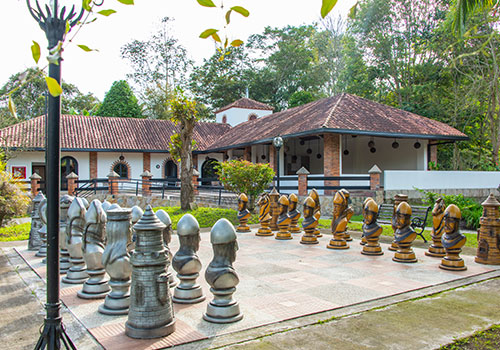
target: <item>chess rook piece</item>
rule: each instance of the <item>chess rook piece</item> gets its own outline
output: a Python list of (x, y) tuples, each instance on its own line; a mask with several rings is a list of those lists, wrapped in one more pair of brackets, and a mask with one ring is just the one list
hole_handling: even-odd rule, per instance
[[(41, 201), (46, 198), (40, 190), (34, 198), (33, 197), (31, 208), (32, 208), (31, 215), (31, 227), (29, 235), (28, 246), (28, 250), (33, 251), (38, 251), (38, 254), (42, 245), (42, 240), (40, 236), (39, 231), (41, 229), (42, 225), (39, 214), (39, 208)], [(46, 246), (44, 247), (44, 251), (45, 252), (40, 252), (45, 255), (36, 255), (37, 256), (46, 256), (46, 250)]]
[(238, 199), (238, 214), (237, 216), (239, 221), (239, 225), (236, 230), (238, 231), (236, 232), (250, 232), (250, 228), (247, 224), (248, 220), (251, 216), (251, 214), (247, 208), (248, 202), (248, 198), (245, 193), (241, 193)]
[[(349, 223), (352, 216), (353, 216), (354, 212), (354, 211), (351, 206), (347, 206), (346, 213), (347, 223)], [(350, 193), (345, 189), (338, 190), (343, 193), (346, 199), (348, 205), (350, 204)], [(353, 240), (349, 233), (348, 234), (347, 227), (346, 230), (344, 232), (344, 239), (348, 242)]]
[(102, 261), (102, 257), (104, 250), (104, 243), (106, 228), (107, 217), (106, 213), (103, 209), (100, 201), (96, 199), (91, 202), (88, 210), (85, 215), (85, 220), (86, 224), (83, 234), (83, 243), (82, 247), (83, 257), (87, 267), (87, 272), (90, 278), (85, 281), (81, 290), (77, 292), (77, 296), (84, 299), (104, 299), (110, 290), (108, 283), (108, 279), (105, 275), (105, 270)]
[(156, 215), (161, 222), (165, 225), (165, 227), (162, 232), (163, 242), (169, 261), (169, 265), (167, 269), (167, 275), (169, 282), (169, 287), (172, 288), (176, 286), (177, 282), (171, 269), (171, 262), (173, 258), (173, 255), (169, 247), (172, 237), (172, 222), (170, 217), (168, 213), (162, 209), (161, 209), (156, 212)]
[(381, 234), (383, 229), (377, 222), (378, 213), (379, 209), (377, 203), (373, 199), (369, 199), (371, 200), (365, 201), (365, 205), (363, 209), (363, 236), (366, 240), (366, 244), (364, 245), (361, 253), (365, 255), (382, 255), (384, 254), (379, 243), (379, 238)]
[(218, 220), (211, 230), (210, 240), (213, 248), (214, 256), (207, 268), (205, 274), (205, 279), (211, 287), (210, 291), (214, 296), (213, 300), (209, 303), (203, 317), (206, 321), (214, 323), (231, 323), (241, 320), (243, 316), (240, 311), (238, 302), (233, 299), (233, 295), (239, 282), (238, 276), (232, 265), (236, 258), (236, 254), (238, 247), (236, 234), (233, 226), (227, 219), (223, 218)]
[[(363, 202), (362, 209), (362, 213), (363, 219), (365, 216), (365, 207), (368, 202), (369, 201), (374, 199), (370, 197), (367, 197)], [(365, 245), (366, 243), (366, 238), (364, 236), (364, 232), (361, 237), (360, 245)], [(377, 210), (377, 214), (378, 216), (378, 212)]]
[(432, 243), (429, 247), (425, 254), (425, 255), (435, 257), (441, 257), (441, 258), (445, 256), (445, 250), (442, 245), (441, 240), (444, 228), (444, 212), (446, 208), (444, 201), (440, 196), (436, 201), (432, 211), (433, 223), (432, 234), (431, 232)]
[(289, 215), (291, 221), (290, 223), (290, 227), (289, 229), (290, 233), (300, 233), (301, 231), (299, 226), (298, 225), (298, 221), (301, 217), (301, 213), (297, 210), (298, 199), (297, 195), (296, 195), (292, 193), (289, 197), (289, 202), (290, 204), (288, 210), (288, 217)]
[(199, 249), (200, 239), (199, 224), (195, 218), (190, 214), (185, 214), (179, 221), (177, 225), (177, 232), (180, 243), (180, 248), (174, 256), (172, 263), (174, 269), (177, 273), (179, 281), (179, 285), (175, 287), (174, 291), (173, 302), (183, 304), (193, 304), (201, 302), (205, 299), (201, 286), (196, 282), (202, 267), (201, 262), (196, 253)]
[(110, 279), (108, 283), (111, 288), (111, 292), (105, 297), (104, 303), (99, 306), (98, 311), (103, 314), (112, 315), (124, 315), (128, 313), (130, 302), (130, 280), (132, 271), (129, 252), (127, 248), (131, 241), (131, 209), (120, 208), (112, 209), (109, 208), (106, 213), (107, 217), (106, 233), (107, 243), (102, 258), (102, 262)]
[(442, 269), (454, 271), (462, 271), (467, 269), (462, 258), (459, 255), (466, 242), (466, 238), (459, 230), (459, 225), (461, 217), (461, 211), (456, 205), (450, 204), (446, 209), (444, 213), (444, 233), (442, 236), (442, 245), (444, 246), (446, 253), (445, 257), (441, 260), (441, 264), (438, 266)]
[(318, 222), (314, 216), (314, 211), (316, 204), (314, 200), (310, 197), (307, 197), (304, 202), (303, 207), (304, 221), (303, 219), (302, 226), (304, 230), (304, 233), (301, 239), (300, 243), (310, 245), (317, 244), (319, 243), (317, 237), (314, 233)]
[[(319, 195), (316, 189), (312, 189), (309, 195), (309, 197), (313, 199), (315, 203), (314, 216), (317, 222), (319, 223), (319, 220), (321, 216), (321, 207)], [(322, 235), (316, 225), (314, 233), (318, 238), (323, 236)]]
[(347, 229), (348, 219), (348, 204), (347, 199), (343, 191), (337, 191), (334, 197), (333, 202), (333, 216), (332, 220), (331, 229), (333, 236), (326, 248), (333, 249), (348, 249), (349, 247), (345, 239), (345, 234), (344, 234)]
[(411, 223), (411, 218), (412, 210), (410, 206), (407, 202), (400, 202), (396, 211), (396, 224), (395, 241), (398, 245), (398, 249), (392, 259), (394, 261), (402, 263), (413, 263), (417, 262), (416, 256), (411, 246), (416, 237), (416, 233), (410, 225)]
[(475, 258), (475, 262), (483, 264), (500, 265), (500, 212), (499, 210), (500, 204), (491, 193), (486, 200), (482, 203), (483, 209), (483, 214), (480, 220), (480, 227), (478, 235), (478, 244), (477, 253)]
[(87, 280), (88, 276), (82, 250), (83, 236), (83, 232), (85, 225), (85, 216), (86, 212), (85, 203), (82, 198), (76, 197), (72, 202), (68, 210), (67, 242), (66, 240), (67, 247), (70, 257), (71, 266), (67, 272), (66, 276), (62, 278), (63, 283), (76, 284), (82, 284)]
[(282, 240), (286, 240), (293, 239), (289, 231), (289, 228), (291, 220), (288, 214), (289, 200), (285, 195), (281, 195), (279, 202), (279, 211), (280, 209), (277, 225), (278, 223), (279, 232), (276, 234), (275, 239)]
[(261, 225), (256, 234), (258, 236), (272, 236), (273, 234), (270, 228), (271, 217), (270, 212), (270, 199), (268, 193), (263, 193), (259, 198), (257, 204), (259, 207), (259, 221)]
[[(396, 212), (397, 208), (401, 202), (407, 202), (409, 196), (401, 194), (397, 194), (394, 198), (393, 214), (392, 217), (391, 224), (393, 231), (394, 235), (397, 229), (397, 225), (396, 223), (397, 221)], [(395, 240), (391, 243), (391, 245), (388, 249), (392, 251), (396, 251), (399, 249), (398, 245)]]
[(175, 321), (167, 271), (169, 263), (168, 254), (164, 246), (163, 231), (166, 227), (156, 216), (149, 204), (141, 219), (132, 227), (136, 233), (136, 246), (130, 259), (132, 271), (131, 301), (127, 321), (125, 325), (125, 334), (131, 338), (146, 339), (163, 337), (175, 332)]
[(74, 197), (67, 195), (63, 195), (60, 199), (60, 211), (59, 234), (60, 260), (60, 274), (66, 274), (71, 266), (69, 253), (67, 249), (67, 236), (68, 228), (67, 230), (68, 222), (68, 210), (74, 199)]
[(279, 210), (279, 205), (278, 201), (280, 196), (275, 187), (273, 187), (273, 188), (269, 195), (270, 200), (271, 216), (271, 220), (270, 227), (272, 231), (278, 231), (277, 220), (278, 222)]

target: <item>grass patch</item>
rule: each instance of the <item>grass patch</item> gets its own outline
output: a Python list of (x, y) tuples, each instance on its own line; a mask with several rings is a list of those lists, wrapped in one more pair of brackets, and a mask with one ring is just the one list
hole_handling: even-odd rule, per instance
[(471, 336), (457, 340), (452, 343), (442, 347), (438, 349), (440, 350), (495, 350), (500, 349), (500, 325), (496, 325), (486, 330), (477, 332)]
[(0, 228), (0, 242), (15, 241), (22, 240), (26, 240), (29, 238), (29, 234), (31, 227), (31, 223), (23, 223), (25, 224), (16, 225)]

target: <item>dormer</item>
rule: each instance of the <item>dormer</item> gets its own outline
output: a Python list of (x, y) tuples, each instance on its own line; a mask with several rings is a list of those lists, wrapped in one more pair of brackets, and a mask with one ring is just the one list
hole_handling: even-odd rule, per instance
[(247, 98), (242, 98), (222, 108), (215, 112), (216, 118), (216, 122), (221, 123), (226, 123), (232, 126), (234, 126), (247, 121), (257, 119), (267, 115), (271, 114), (274, 108), (264, 103)]

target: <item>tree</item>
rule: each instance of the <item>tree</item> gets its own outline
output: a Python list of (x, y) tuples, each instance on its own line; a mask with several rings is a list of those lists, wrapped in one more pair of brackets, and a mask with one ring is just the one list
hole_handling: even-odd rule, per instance
[(26, 212), (29, 202), (29, 198), (22, 189), (20, 184), (17, 180), (13, 178), (11, 174), (6, 171), (6, 163), (0, 161), (0, 227), (4, 226), (5, 221), (17, 215), (21, 215)]
[(142, 113), (138, 101), (127, 82), (124, 79), (113, 83), (110, 89), (106, 94), (102, 104), (97, 111), (97, 115), (101, 116), (116, 117), (125, 117), (142, 118)]

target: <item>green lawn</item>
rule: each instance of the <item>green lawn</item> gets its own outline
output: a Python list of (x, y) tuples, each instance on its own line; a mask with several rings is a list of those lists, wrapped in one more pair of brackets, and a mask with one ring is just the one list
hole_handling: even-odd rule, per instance
[(15, 241), (22, 240), (26, 240), (29, 238), (29, 234), (31, 227), (31, 223), (23, 223), (25, 224), (16, 225), (0, 228), (0, 242)]

